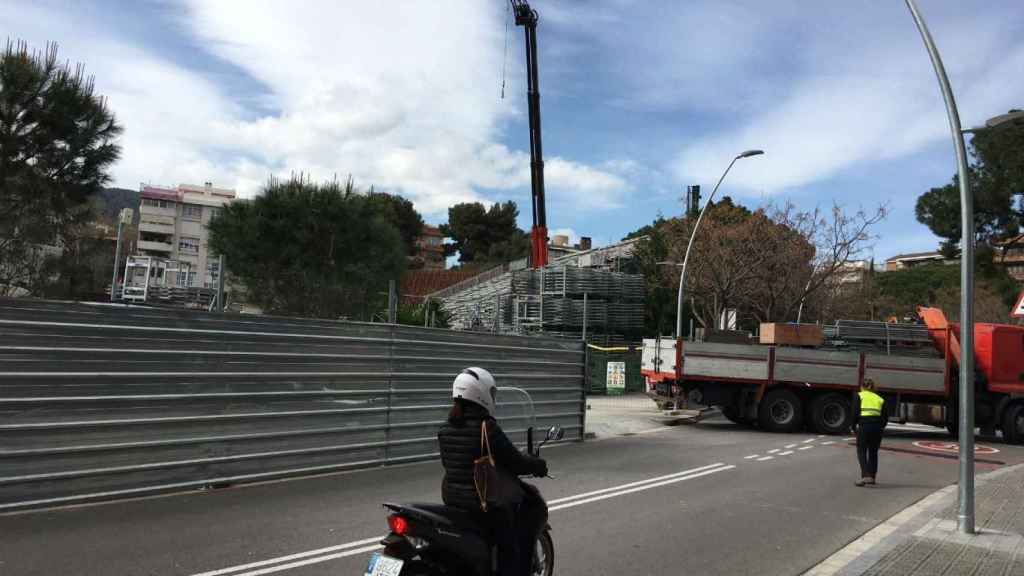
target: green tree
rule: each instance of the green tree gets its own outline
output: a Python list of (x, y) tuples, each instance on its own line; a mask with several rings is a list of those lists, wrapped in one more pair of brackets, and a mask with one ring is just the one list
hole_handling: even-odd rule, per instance
[(57, 63), (57, 46), (51, 45), (42, 53), (30, 52), (26, 44), (9, 42), (0, 56), (0, 293), (11, 293), (38, 285), (41, 274), (46, 252), (60, 252), (76, 243), (77, 237), (92, 216), (90, 201), (109, 180), (107, 169), (118, 158), (120, 150), (115, 141), (122, 130), (100, 95), (95, 94), (92, 78), (85, 75), (82, 67)]
[[(986, 244), (1018, 235), (1024, 222), (1024, 121), (1019, 120), (1011, 124), (976, 133), (970, 143), (970, 178), (974, 204), (976, 237), (979, 242)], [(940, 187), (932, 188), (919, 197), (916, 206), (916, 218), (942, 239), (940, 248), (947, 257), (956, 257), (961, 236), (959, 181), (955, 176), (950, 184)]]
[(516, 203), (512, 201), (502, 203), (495, 203), (489, 209), (480, 203), (463, 203), (450, 207), (448, 222), (440, 226), (440, 231), (454, 242), (445, 245), (447, 257), (458, 253), (460, 264), (485, 264), (505, 262), (524, 257), (529, 253), (530, 245), (529, 235), (518, 228), (517, 221), (519, 213)]
[[(917, 306), (936, 306), (942, 308), (951, 319), (959, 317), (960, 283), (960, 267), (938, 263), (915, 266), (909, 269), (875, 274), (871, 307), (878, 319), (885, 319), (891, 316), (902, 317), (915, 317)], [(975, 319), (980, 322), (1007, 322), (1010, 308), (1013, 304), (1019, 289), (1015, 281), (1001, 268), (979, 260), (976, 266)]]
[[(661, 264), (669, 259), (669, 247), (666, 228), (669, 221), (660, 216), (655, 221), (628, 235), (625, 239), (644, 237), (634, 248), (633, 257), (622, 271), (627, 273), (643, 275), (646, 284), (645, 307), (645, 333), (652, 335), (671, 335), (675, 329), (676, 301), (676, 290), (673, 285), (678, 286), (678, 268)], [(687, 301), (686, 317), (689, 317), (689, 305)]]
[(398, 280), (406, 264), (406, 253), (399, 231), (381, 205), (355, 190), (351, 183), (318, 185), (295, 177), (287, 182), (271, 181), (260, 195), (250, 201), (236, 202), (226, 207), (210, 224), (210, 246), (216, 252), (225, 256), (229, 272), (244, 285), (248, 299), (268, 312), (327, 318), (346, 317), (368, 321), (374, 312), (386, 306), (387, 280)]
[(372, 186), (367, 195), (370, 201), (397, 227), (408, 254), (413, 255), (416, 251), (415, 241), (422, 235), (424, 223), (421, 215), (415, 208), (412, 202), (401, 196), (375, 191)]

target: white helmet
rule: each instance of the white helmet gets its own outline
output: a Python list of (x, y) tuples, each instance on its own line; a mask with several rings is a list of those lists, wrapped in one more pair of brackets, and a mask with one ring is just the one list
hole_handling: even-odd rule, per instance
[(455, 379), (453, 383), (452, 394), (453, 399), (460, 398), (477, 404), (485, 408), (489, 414), (494, 415), (496, 410), (496, 402), (497, 388), (494, 378), (487, 370), (477, 367), (471, 367), (463, 370)]

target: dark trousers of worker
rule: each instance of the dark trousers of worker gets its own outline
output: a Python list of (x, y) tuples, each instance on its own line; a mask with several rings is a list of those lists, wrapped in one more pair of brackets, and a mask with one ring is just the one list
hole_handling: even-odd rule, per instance
[(862, 418), (858, 425), (857, 434), (857, 452), (862, 478), (875, 478), (878, 470), (878, 456), (883, 434), (883, 424), (881, 418)]
[(492, 523), (498, 555), (498, 576), (525, 576), (531, 573), (536, 539), (547, 520), (548, 514), (547, 505), (536, 488), (523, 482), (525, 496), (521, 503), (509, 509), (500, 509), (492, 511)]

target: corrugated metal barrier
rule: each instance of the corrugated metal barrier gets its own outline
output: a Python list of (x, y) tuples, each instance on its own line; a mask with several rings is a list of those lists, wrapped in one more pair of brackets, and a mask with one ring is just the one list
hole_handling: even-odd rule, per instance
[[(581, 342), (386, 325), (254, 316), (232, 316), (177, 310), (0, 299), (0, 511), (74, 503), (423, 460), (437, 457), (436, 431), (450, 404), (450, 381), (463, 368), (474, 364), (492, 370), (501, 385), (529, 390), (535, 404), (538, 428), (560, 423), (569, 439), (582, 440), (584, 411), (584, 354)], [(503, 423), (515, 441), (525, 440), (525, 424)]]

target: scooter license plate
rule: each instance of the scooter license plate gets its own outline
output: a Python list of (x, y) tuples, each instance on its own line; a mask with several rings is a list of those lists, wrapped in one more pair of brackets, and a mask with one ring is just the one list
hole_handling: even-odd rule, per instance
[(364, 576), (399, 576), (405, 561), (385, 556), (380, 553), (374, 553), (370, 560)]

